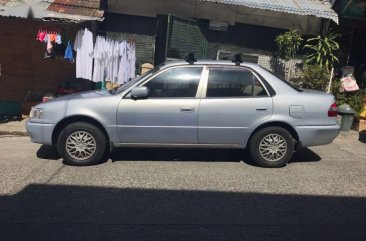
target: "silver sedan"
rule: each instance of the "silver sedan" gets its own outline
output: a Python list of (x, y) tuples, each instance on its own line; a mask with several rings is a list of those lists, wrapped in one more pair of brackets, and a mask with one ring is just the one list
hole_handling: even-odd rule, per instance
[(298, 89), (287, 82), (278, 78), (266, 70), (255, 64), (245, 63), (235, 63), (228, 61), (201, 61), (193, 62), (178, 61), (164, 63), (142, 76), (116, 89), (85, 92), (61, 97), (35, 106), (32, 110), (26, 128), (33, 142), (56, 146), (65, 163), (72, 165), (90, 165), (98, 163), (116, 147), (163, 147), (206, 148), (247, 148), (256, 164), (265, 167), (279, 167), (285, 165), (292, 157), (295, 151), (301, 147), (329, 144), (338, 136), (340, 128), (336, 121), (337, 109), (334, 96), (320, 91)]

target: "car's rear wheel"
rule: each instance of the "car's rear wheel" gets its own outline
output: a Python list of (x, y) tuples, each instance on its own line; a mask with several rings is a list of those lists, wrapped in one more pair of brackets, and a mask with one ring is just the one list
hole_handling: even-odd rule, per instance
[(81, 166), (93, 165), (98, 163), (102, 161), (105, 155), (106, 151), (107, 144), (106, 138), (102, 131), (97, 127), (91, 124), (83, 122), (77, 122), (69, 125), (64, 128), (61, 132), (58, 138), (57, 145), (60, 156), (63, 158), (65, 163), (70, 165)]
[(281, 167), (288, 163), (292, 157), (294, 153), (294, 142), (293, 138), (289, 132), (285, 129), (280, 127), (267, 127), (256, 132), (251, 139), (250, 144), (250, 152), (253, 159), (257, 164), (263, 167)]

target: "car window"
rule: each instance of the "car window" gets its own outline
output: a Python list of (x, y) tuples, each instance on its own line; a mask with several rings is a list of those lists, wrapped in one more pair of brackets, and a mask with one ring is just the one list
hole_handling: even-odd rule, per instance
[(114, 93), (120, 93), (128, 89), (128, 88), (136, 83), (143, 78), (145, 78), (149, 76), (150, 75), (152, 75), (161, 69), (165, 64), (164, 62), (163, 64), (161, 64), (148, 71), (139, 77), (135, 78), (135, 79), (128, 82), (122, 85), (116, 89), (115, 89)]
[(222, 67), (218, 68), (216, 67), (214, 68), (210, 68), (207, 89), (206, 97), (253, 97), (268, 96), (266, 91), (258, 79), (250, 70), (243, 68), (232, 68)]
[(196, 95), (203, 68), (201, 67), (180, 67), (176, 68), (169, 69), (160, 74), (152, 79), (144, 85), (148, 88), (148, 93), (149, 98), (168, 98), (191, 97), (195, 97)]

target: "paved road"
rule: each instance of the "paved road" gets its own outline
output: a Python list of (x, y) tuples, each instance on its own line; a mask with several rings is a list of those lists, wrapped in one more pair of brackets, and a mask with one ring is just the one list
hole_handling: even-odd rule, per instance
[(216, 150), (163, 150), (159, 149), (143, 150), (125, 150), (114, 153), (109, 161), (98, 166), (77, 168), (63, 165), (54, 149), (29, 142), (29, 138), (0, 136), (0, 241), (45, 240), (49, 241), (80, 240), (235, 240), (313, 240), (348, 240), (366, 240), (366, 144), (359, 142), (354, 134), (342, 135), (331, 145), (306, 149), (298, 154), (295, 161), (281, 169), (265, 169), (257, 167), (249, 162), (247, 156), (242, 151)]

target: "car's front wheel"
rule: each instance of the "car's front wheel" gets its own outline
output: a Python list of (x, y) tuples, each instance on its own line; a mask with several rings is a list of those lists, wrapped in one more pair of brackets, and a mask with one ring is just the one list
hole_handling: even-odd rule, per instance
[(102, 131), (97, 127), (91, 124), (83, 122), (77, 122), (69, 125), (64, 128), (61, 132), (58, 138), (57, 143), (58, 150), (60, 155), (64, 160), (66, 164), (78, 166), (84, 166), (96, 164), (101, 162), (106, 153), (107, 143), (106, 138)]
[(250, 144), (250, 152), (253, 159), (258, 165), (265, 167), (280, 167), (285, 165), (292, 157), (294, 153), (294, 142), (293, 138), (289, 132), (285, 129), (280, 127), (267, 127), (256, 132), (251, 139)]

